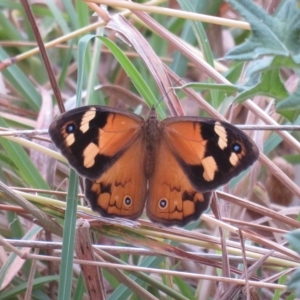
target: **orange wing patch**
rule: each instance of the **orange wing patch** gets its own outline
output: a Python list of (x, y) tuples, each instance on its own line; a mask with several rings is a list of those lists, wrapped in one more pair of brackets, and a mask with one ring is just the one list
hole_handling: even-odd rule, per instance
[(171, 148), (175, 145), (177, 145), (176, 149), (174, 149), (179, 156), (188, 164), (192, 165), (199, 164), (203, 158), (205, 154), (206, 145), (207, 141), (204, 140), (200, 135), (200, 124), (195, 122), (175, 122), (167, 125), (164, 133), (167, 142)]
[[(135, 141), (138, 136), (140, 129), (140, 124), (135, 120), (126, 116), (122, 115), (118, 115), (111, 113), (108, 117), (106, 123), (103, 128), (99, 128), (98, 139), (98, 145), (91, 141), (83, 151), (83, 163), (85, 168), (90, 168), (94, 166), (97, 155), (99, 154), (111, 157), (120, 151), (126, 149), (129, 145)], [(88, 117), (85, 117), (86, 120), (89, 120)]]
[[(204, 157), (205, 155), (207, 140), (204, 140), (200, 134), (201, 130), (201, 126), (199, 122), (176, 122), (167, 124), (165, 134), (166, 140), (169, 145), (170, 149), (178, 156), (187, 164), (192, 165), (202, 165), (203, 169), (202, 177), (207, 181), (211, 181), (214, 180), (215, 174), (218, 169), (216, 162), (213, 156)], [(213, 128), (219, 136), (219, 143), (224, 144), (224, 139), (221, 139), (226, 135), (226, 131), (222, 130), (223, 127), (218, 124)]]
[(105, 126), (99, 130), (99, 144), (98, 142), (99, 149), (99, 153), (104, 155), (111, 156), (115, 155), (120, 149), (124, 149), (129, 143), (131, 144), (138, 135), (141, 128), (141, 124), (134, 119), (124, 115), (111, 113), (108, 117)]

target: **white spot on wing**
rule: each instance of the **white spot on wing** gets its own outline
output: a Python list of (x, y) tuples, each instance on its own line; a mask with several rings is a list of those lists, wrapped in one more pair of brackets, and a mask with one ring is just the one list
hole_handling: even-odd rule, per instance
[(84, 166), (87, 168), (89, 168), (93, 166), (95, 162), (95, 158), (98, 153), (99, 153), (99, 149), (98, 146), (93, 143), (90, 143), (85, 149), (83, 153), (84, 159)]
[(65, 140), (68, 147), (70, 147), (75, 141), (75, 137), (73, 133), (72, 133), (68, 135)]
[(237, 154), (233, 152), (232, 151), (230, 158), (229, 158), (231, 165), (236, 166), (239, 161), (239, 158)]
[(94, 119), (96, 115), (96, 111), (95, 107), (92, 107), (84, 114), (82, 120), (81, 119), (80, 129), (82, 133), (85, 133), (89, 128), (89, 122)]
[(221, 124), (221, 123), (217, 121), (215, 124), (214, 129), (214, 130), (219, 137), (218, 142), (219, 147), (223, 150), (223, 149), (227, 147), (228, 143), (227, 134), (225, 129)]
[(215, 173), (218, 169), (216, 162), (212, 156), (208, 156), (210, 157), (205, 157), (201, 162), (204, 169), (203, 176), (203, 178), (207, 181), (211, 181), (214, 179), (215, 175)]

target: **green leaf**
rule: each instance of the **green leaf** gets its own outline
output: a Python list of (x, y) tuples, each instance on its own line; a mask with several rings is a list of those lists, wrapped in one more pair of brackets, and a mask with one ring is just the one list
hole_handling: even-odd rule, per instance
[[(112, 53), (121, 65), (127, 74), (130, 78), (135, 87), (143, 98), (147, 103), (150, 107), (155, 106), (157, 103), (155, 96), (147, 84), (143, 79), (143, 78), (132, 63), (117, 45), (108, 39), (104, 37), (98, 37), (106, 46)], [(161, 113), (163, 113), (162, 110)], [(159, 111), (159, 106), (158, 109)]]
[(82, 274), (80, 274), (80, 275), (77, 282), (75, 292), (74, 290), (73, 300), (79, 300), (83, 299), (84, 294), (86, 290), (85, 287), (84, 279), (83, 278)]
[(187, 88), (185, 87), (193, 88), (195, 91), (212, 90), (222, 91), (227, 93), (230, 94), (234, 93), (238, 91), (243, 91), (244, 89), (239, 87), (239, 86), (227, 84), (222, 84), (208, 83), (204, 83), (192, 82), (180, 87), (174, 88), (176, 89)]
[(299, 61), (300, 46), (299, 42), (300, 24), (300, 11), (295, 0), (290, 0), (284, 1), (273, 16), (268, 15), (264, 10), (252, 1), (244, 0), (226, 0), (235, 9), (250, 23), (252, 31), (252, 36), (245, 42), (231, 51), (226, 55), (226, 59), (235, 60), (251, 60), (264, 55), (279, 55), (287, 57), (289, 56), (293, 58), (295, 62)]
[(286, 117), (289, 121), (294, 122), (297, 117), (299, 116), (300, 112), (300, 100), (299, 102), (300, 96), (300, 86), (298, 86), (298, 87), (294, 93), (293, 93), (285, 99), (281, 101), (276, 104), (276, 108), (277, 112)]
[[(63, 235), (63, 243), (61, 260), (60, 273), (59, 287), (58, 292), (58, 299), (71, 299), (72, 286), (73, 262), (74, 249), (75, 237), (75, 228), (77, 216), (77, 206), (78, 184), (78, 176), (73, 169), (71, 169), (69, 179), (69, 184), (67, 198), (67, 206), (65, 216), (65, 221)], [(76, 105), (80, 107), (82, 100), (82, 89), (84, 77), (84, 66), (86, 49), (89, 41), (95, 37), (92, 35), (86, 35), (79, 41), (78, 50), (78, 78), (77, 82)]]
[(173, 278), (174, 284), (175, 282), (180, 291), (182, 295), (183, 295), (189, 299), (191, 300), (196, 299), (195, 294), (195, 290), (193, 290), (191, 286), (188, 284), (181, 278), (177, 276), (174, 276)]
[[(18, 173), (21, 177), (29, 186), (37, 188), (46, 189), (50, 189), (48, 185), (42, 177), (41, 175), (22, 146), (10, 141), (5, 138), (0, 138), (0, 143), (3, 148), (8, 155), (11, 160), (14, 164), (14, 167), (18, 168)], [(8, 128), (7, 124), (1, 116), (0, 118), (0, 126), (3, 127)]]
[[(191, 20), (190, 23), (194, 33), (200, 47), (201, 47), (205, 60), (212, 66), (214, 66), (213, 54), (209, 43), (208, 40), (204, 27), (201, 22), (197, 22)], [(194, 12), (196, 12), (195, 5), (195, 4), (188, 0), (178, 0), (178, 2), (183, 9), (187, 11)], [(218, 107), (220, 101), (218, 101), (218, 94), (216, 90), (212, 90), (210, 91), (211, 99), (211, 103), (213, 107)], [(209, 78), (208, 81), (210, 82), (214, 82)]]
[[(5, 300), (18, 299), (17, 297), (21, 294), (25, 292), (28, 287), (28, 282), (24, 282), (15, 287), (9, 289), (5, 291), (1, 291), (0, 296), (0, 300)], [(33, 280), (32, 285), (33, 290), (32, 294), (34, 297), (35, 292), (37, 291), (36, 289), (43, 286), (44, 285), (58, 280), (58, 275), (50, 275), (48, 276), (44, 276), (36, 278)], [(43, 299), (40, 296), (39, 299)], [(48, 298), (43, 298), (46, 299), (50, 299)], [(46, 296), (47, 295), (43, 296), (46, 297)]]
[[(26, 102), (33, 110), (38, 111), (40, 107), (41, 101), (41, 96), (36, 90), (33, 85), (28, 78), (28, 76), (15, 64), (11, 66), (2, 71), (2, 73), (6, 79), (18, 92), (23, 97)], [(2, 61), (9, 58), (9, 55), (0, 47), (0, 61)]]
[(62, 2), (66, 11), (68, 16), (69, 16), (70, 20), (71, 23), (74, 30), (79, 28), (78, 23), (77, 14), (74, 7), (72, 0), (62, 0)]
[(242, 102), (256, 95), (264, 95), (268, 97), (272, 97), (276, 99), (282, 99), (288, 96), (288, 93), (280, 77), (279, 69), (274, 69), (265, 71), (260, 74), (253, 74), (250, 79), (243, 87), (245, 91), (239, 94), (235, 99), (236, 102)]

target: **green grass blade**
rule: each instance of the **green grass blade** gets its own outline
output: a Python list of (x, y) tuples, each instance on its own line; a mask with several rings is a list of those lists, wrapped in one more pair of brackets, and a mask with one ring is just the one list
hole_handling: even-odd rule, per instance
[(63, 242), (61, 262), (58, 295), (58, 300), (64, 300), (71, 299), (72, 284), (73, 274), (73, 257), (74, 251), (75, 231), (75, 227), (77, 216), (77, 205), (78, 183), (78, 175), (71, 168), (69, 180), (69, 185), (67, 199), (67, 207), (65, 216), (65, 220), (63, 236)]
[[(48, 184), (44, 180), (41, 175), (33, 164), (30, 158), (24, 149), (20, 146), (10, 141), (5, 138), (0, 138), (0, 142), (2, 146), (9, 155), (10, 158), (14, 164), (14, 167), (18, 169), (19, 176), (23, 177), (22, 178), (29, 186), (42, 189), (49, 189)], [(0, 117), (0, 126), (7, 128), (6, 124), (2, 117)]]
[[(41, 104), (41, 97), (40, 95), (33, 86), (26, 75), (15, 65), (13, 65), (2, 71), (2, 73), (4, 76), (10, 83), (20, 94), (25, 99), (27, 103), (33, 110), (38, 111), (39, 108)], [(2, 61), (9, 58), (9, 56), (0, 46), (0, 61)]]

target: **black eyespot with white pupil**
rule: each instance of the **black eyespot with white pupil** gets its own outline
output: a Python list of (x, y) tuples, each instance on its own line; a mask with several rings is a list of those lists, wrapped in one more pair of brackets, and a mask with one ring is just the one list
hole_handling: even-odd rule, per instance
[(160, 199), (159, 203), (159, 207), (162, 209), (164, 209), (168, 206), (168, 202), (165, 198), (161, 198), (163, 199)]
[(132, 204), (132, 200), (130, 196), (126, 195), (123, 200), (123, 202), (126, 207), (130, 207)]
[(66, 128), (66, 132), (69, 134), (74, 132), (76, 127), (75, 126), (73, 123), (71, 123), (67, 125)]
[(242, 148), (240, 144), (236, 143), (235, 142), (232, 146), (232, 151), (237, 154), (241, 153), (242, 152)]

